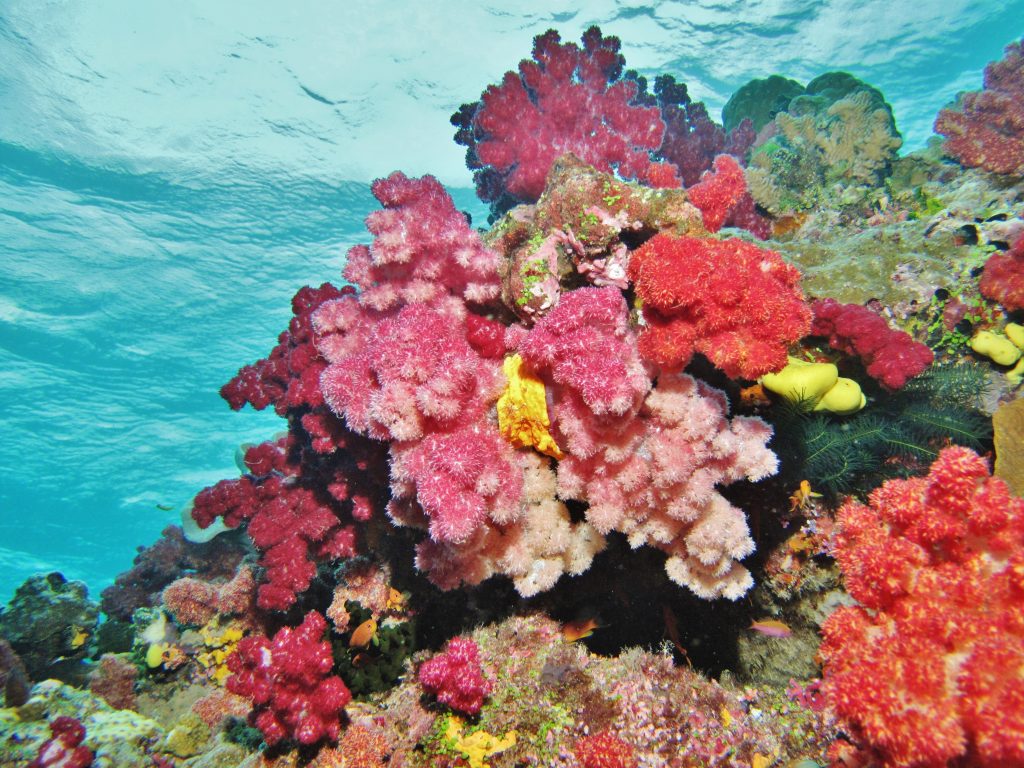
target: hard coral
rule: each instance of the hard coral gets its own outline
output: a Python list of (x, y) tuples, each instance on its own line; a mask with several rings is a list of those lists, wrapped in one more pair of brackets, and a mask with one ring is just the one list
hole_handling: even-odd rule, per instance
[(946, 153), (968, 167), (976, 167), (999, 174), (1024, 175), (1024, 40), (1009, 44), (1001, 61), (989, 63), (984, 72), (983, 90), (961, 94), (955, 105), (939, 112), (935, 124), (935, 131), (947, 138), (942, 147)]
[(325, 620), (317, 611), (310, 611), (299, 626), (282, 628), (270, 639), (263, 637), (247, 637), (240, 640), (236, 651), (227, 661), (232, 674), (225, 685), (230, 692), (249, 698), (254, 704), (250, 722), (262, 732), (267, 743), (273, 745), (287, 738), (309, 746), (324, 741), (336, 742), (340, 733), (342, 712), (351, 699), (348, 689), (339, 677), (331, 675), (333, 661), (330, 643), (322, 638), (328, 626)]
[(842, 304), (830, 298), (814, 301), (812, 305), (814, 316), (810, 334), (828, 337), (830, 347), (860, 357), (869, 375), (891, 390), (899, 389), (910, 379), (925, 370), (933, 361), (933, 352), (925, 345), (914, 341), (906, 332), (891, 328), (881, 316), (867, 308), (856, 304)]
[(624, 61), (619, 51), (619, 39), (603, 36), (597, 27), (590, 27), (582, 36), (583, 49), (573, 44), (562, 44), (558, 33), (552, 29), (534, 39), (533, 59), (520, 62), (518, 73), (507, 72), (500, 86), (488, 86), (479, 102), (463, 105), (451, 120), (459, 128), (455, 142), (467, 146), (467, 164), (473, 171), (479, 197), (500, 212), (517, 202), (535, 202), (544, 188), (545, 178), (556, 157), (570, 152), (603, 171), (616, 170), (621, 177), (678, 186), (672, 168), (651, 161), (650, 153), (661, 145), (665, 127), (657, 108), (638, 105), (638, 81), (620, 78)]
[(810, 313), (799, 286), (800, 272), (784, 262), (778, 254), (738, 239), (714, 240), (661, 233), (633, 252), (628, 270), (642, 304), (646, 327), (639, 338), (640, 352), (646, 359), (671, 370), (685, 367), (695, 352), (701, 352), (730, 377), (754, 378), (785, 366), (787, 347), (806, 334), (810, 326)]
[(439, 702), (466, 714), (474, 715), (480, 712), (484, 700), (491, 692), (493, 685), (484, 678), (479, 659), (479, 649), (471, 638), (457, 637), (450, 640), (443, 652), (424, 662), (420, 667), (418, 677), (420, 682), (428, 692), (436, 695)]
[(1009, 311), (1024, 310), (1024, 234), (1017, 239), (1009, 250), (1003, 253), (993, 253), (986, 262), (979, 285), (980, 291), (984, 296), (1000, 303)]
[(967, 448), (944, 448), (926, 477), (889, 481), (873, 492), (867, 505), (851, 500), (841, 510), (835, 552), (846, 579), (847, 588), (860, 605), (841, 607), (823, 625), (824, 690), (829, 702), (861, 742), (865, 753), (886, 765), (937, 768), (962, 760), (978, 766), (1024, 766), (1024, 660), (1024, 500), (1012, 496), (1003, 480), (990, 477), (986, 461)]

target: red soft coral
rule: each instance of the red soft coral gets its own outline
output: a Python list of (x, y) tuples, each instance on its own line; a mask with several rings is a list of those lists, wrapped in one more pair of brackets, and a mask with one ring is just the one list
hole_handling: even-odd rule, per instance
[(672, 166), (651, 162), (650, 153), (661, 145), (665, 127), (657, 107), (644, 107), (635, 103), (640, 89), (636, 80), (620, 80), (624, 59), (619, 53), (619, 39), (603, 36), (596, 26), (584, 32), (582, 50), (574, 44), (562, 44), (557, 32), (552, 29), (534, 39), (533, 60), (521, 61), (518, 73), (507, 72), (500, 86), (489, 86), (478, 103), (464, 105), (451, 121), (460, 127), (455, 141), (468, 147), (467, 164), (474, 172), (478, 194), (484, 201), (508, 204), (508, 200), (535, 202), (543, 190), (548, 171), (559, 156), (571, 152), (602, 171), (617, 171), (622, 178), (641, 180), (661, 185), (679, 186)]
[(1015, 241), (1012, 248), (1003, 253), (995, 253), (989, 257), (984, 267), (979, 286), (980, 291), (984, 296), (1000, 303), (1009, 311), (1024, 310), (1024, 234)]
[(739, 205), (747, 191), (744, 173), (736, 159), (730, 155), (719, 155), (714, 159), (713, 171), (705, 172), (698, 183), (687, 189), (688, 198), (702, 213), (705, 228), (710, 232), (718, 232), (731, 214)]
[(606, 730), (599, 733), (579, 738), (573, 747), (573, 751), (582, 768), (635, 768), (637, 761), (632, 747), (610, 731)]
[(947, 137), (942, 149), (965, 166), (978, 167), (1000, 174), (1024, 175), (1024, 40), (1008, 45), (1004, 59), (989, 64), (984, 71), (984, 90), (962, 94), (956, 106), (940, 111), (935, 123), (935, 132)]
[(83, 744), (87, 731), (79, 720), (69, 716), (60, 716), (50, 722), (51, 738), (43, 743), (36, 758), (29, 764), (28, 768), (87, 768), (93, 764), (94, 753)]
[(456, 637), (448, 642), (445, 651), (424, 662), (419, 669), (418, 679), (427, 691), (437, 696), (439, 702), (466, 714), (473, 715), (480, 713), (484, 699), (490, 694), (493, 687), (483, 676), (483, 672), (479, 659), (479, 650), (472, 638)]
[(325, 619), (317, 611), (310, 611), (298, 627), (283, 627), (270, 639), (263, 637), (246, 637), (239, 641), (236, 651), (228, 658), (227, 665), (232, 674), (225, 684), (230, 692), (249, 698), (254, 704), (251, 721), (263, 734), (267, 744), (273, 745), (287, 738), (308, 745), (324, 741), (336, 742), (340, 732), (342, 712), (351, 699), (350, 692), (340, 678), (331, 674), (333, 661), (330, 642), (322, 639), (327, 627)]
[(840, 607), (823, 625), (824, 693), (867, 753), (886, 766), (936, 768), (961, 760), (984, 767), (1024, 765), (1024, 640), (1024, 500), (1012, 496), (1003, 480), (990, 477), (985, 461), (967, 448), (944, 448), (927, 477), (889, 481), (871, 494), (869, 506), (849, 500), (840, 511), (836, 554), (850, 592), (860, 605)]
[(814, 301), (812, 305), (814, 316), (810, 334), (828, 337), (830, 346), (845, 353), (859, 356), (866, 368), (867, 373), (886, 387), (893, 390), (903, 387), (907, 380), (925, 370), (933, 362), (933, 352), (925, 345), (914, 341), (906, 332), (891, 328), (883, 318), (868, 308), (855, 304), (842, 304), (830, 298)]
[(810, 326), (810, 313), (799, 286), (800, 272), (784, 262), (778, 254), (738, 239), (715, 240), (659, 233), (631, 255), (629, 275), (643, 304), (643, 316), (647, 326), (639, 338), (641, 355), (664, 368), (684, 368), (695, 352), (701, 352), (730, 377), (753, 379), (786, 366), (788, 346), (806, 334)]

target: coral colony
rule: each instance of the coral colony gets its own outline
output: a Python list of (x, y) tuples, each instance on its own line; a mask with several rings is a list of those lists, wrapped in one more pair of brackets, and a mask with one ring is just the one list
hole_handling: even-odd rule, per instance
[[(244, 367), (220, 392), (232, 409), (274, 407), (287, 433), (241, 451), (242, 474), (197, 493), (184, 532), (172, 526), (102, 596), (103, 623), (82, 587), (53, 574), (26, 582), (0, 619), (3, 764), (22, 766), (725, 766), (1024, 766), (1024, 505), (1013, 475), (1024, 472), (1019, 360), (1024, 349), (1024, 56), (1019, 42), (986, 70), (983, 90), (963, 95), (935, 121), (946, 141), (903, 159), (892, 111), (878, 90), (846, 73), (825, 73), (806, 85), (778, 76), (747, 83), (727, 104), (725, 128), (670, 75), (647, 80), (625, 69), (618, 40), (591, 27), (576, 46), (550, 31), (535, 38), (533, 55), (451, 118), (493, 227), (475, 230), (438, 180), (395, 172), (371, 185), (380, 208), (366, 218), (367, 242), (349, 250), (339, 284), (299, 289), (291, 321), (266, 359)], [(722, 649), (716, 683), (701, 643)], [(628, 626), (624, 616), (644, 616), (655, 630)]]

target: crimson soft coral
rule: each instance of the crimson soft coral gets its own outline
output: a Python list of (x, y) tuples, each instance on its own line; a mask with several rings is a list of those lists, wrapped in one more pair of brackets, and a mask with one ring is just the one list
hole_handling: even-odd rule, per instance
[(263, 734), (267, 744), (273, 745), (285, 739), (293, 739), (301, 744), (310, 745), (325, 741), (336, 742), (340, 733), (342, 712), (351, 699), (351, 694), (341, 679), (331, 674), (333, 663), (330, 643), (323, 639), (327, 626), (326, 620), (316, 611), (310, 611), (298, 627), (283, 627), (270, 639), (263, 637), (246, 637), (239, 641), (236, 651), (228, 658), (227, 665), (232, 674), (225, 684), (230, 692), (249, 698), (254, 704), (251, 721)]
[(824, 692), (867, 754), (887, 766), (938, 768), (955, 762), (985, 767), (1024, 766), (1024, 654), (1024, 500), (1012, 496), (1002, 479), (990, 477), (986, 461), (965, 447), (944, 448), (926, 477), (889, 481), (871, 494), (867, 505), (851, 500), (840, 510), (836, 554), (850, 593), (860, 605), (840, 607), (823, 625)]
[(980, 291), (984, 296), (1000, 303), (1009, 311), (1024, 309), (1024, 234), (1014, 242), (1011, 249), (1003, 253), (995, 253), (989, 257), (984, 267), (979, 286)]
[(471, 638), (457, 637), (450, 640), (443, 652), (424, 662), (419, 669), (419, 681), (427, 691), (437, 696), (439, 702), (466, 714), (475, 715), (480, 712), (484, 700), (492, 690), (492, 684), (484, 678), (479, 658), (479, 649)]
[(480, 199), (507, 208), (514, 201), (535, 202), (543, 190), (546, 176), (556, 158), (569, 151), (602, 171), (617, 170), (619, 177), (678, 187), (673, 165), (651, 162), (650, 153), (660, 147), (665, 129), (658, 107), (638, 105), (639, 86), (636, 80), (620, 79), (624, 62), (617, 37), (603, 37), (598, 27), (590, 27), (582, 36), (582, 49), (571, 43), (561, 44), (559, 34), (552, 29), (534, 39), (533, 59), (521, 61), (518, 73), (508, 71), (499, 86), (489, 86), (479, 102), (465, 105), (451, 119), (459, 129), (455, 141), (468, 147), (467, 164), (473, 170)]
[(36, 758), (29, 764), (29, 768), (87, 768), (93, 764), (94, 754), (88, 747), (83, 744), (87, 731), (80, 721), (70, 716), (59, 716), (50, 723), (51, 738), (44, 742)]
[(632, 254), (628, 273), (643, 304), (644, 329), (639, 342), (641, 354), (647, 359), (669, 370), (685, 367), (695, 352), (701, 352), (730, 377), (752, 379), (785, 366), (787, 347), (808, 333), (811, 316), (800, 289), (800, 272), (784, 262), (777, 253), (738, 239), (717, 240), (660, 233)]
[(925, 345), (914, 341), (906, 332), (891, 328), (883, 318), (868, 308), (855, 304), (844, 304), (830, 298), (813, 302), (812, 306), (814, 317), (810, 334), (828, 337), (831, 347), (860, 357), (869, 375), (891, 390), (902, 388), (909, 379), (925, 370), (933, 362), (933, 352)]
[(964, 166), (977, 167), (1000, 174), (1024, 175), (1024, 40), (1008, 45), (1004, 59), (989, 64), (985, 70), (983, 91), (963, 93), (954, 107), (941, 110), (935, 122), (935, 131), (946, 137), (943, 147), (946, 153), (960, 161)]

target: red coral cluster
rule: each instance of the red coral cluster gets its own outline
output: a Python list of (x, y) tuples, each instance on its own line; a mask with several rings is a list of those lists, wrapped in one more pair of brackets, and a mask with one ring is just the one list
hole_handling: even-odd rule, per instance
[(635, 768), (637, 761), (632, 747), (610, 731), (606, 730), (599, 733), (579, 738), (573, 747), (573, 751), (582, 768)]
[(87, 731), (80, 721), (70, 716), (60, 716), (50, 722), (51, 738), (44, 742), (36, 758), (29, 764), (27, 768), (87, 768), (93, 764), (94, 753), (83, 744)]
[(638, 179), (657, 186), (679, 186), (673, 165), (652, 162), (650, 153), (661, 146), (665, 128), (658, 107), (637, 104), (639, 86), (636, 80), (620, 79), (624, 62), (617, 37), (603, 37), (598, 27), (590, 27), (582, 36), (582, 49), (572, 43), (562, 44), (558, 33), (552, 29), (534, 39), (533, 59), (520, 62), (518, 73), (507, 72), (500, 86), (488, 86), (479, 102), (465, 105), (451, 119), (458, 128), (455, 141), (468, 147), (467, 164), (474, 172), (478, 194), (484, 202), (535, 201), (544, 189), (545, 179), (555, 159), (569, 151), (602, 171), (616, 170), (623, 179)]
[(840, 607), (823, 625), (824, 693), (868, 755), (887, 766), (933, 768), (962, 763), (988, 768), (1024, 765), (1024, 562), (1024, 500), (1013, 496), (1002, 479), (990, 477), (986, 461), (965, 447), (944, 448), (926, 477), (889, 481), (871, 494), (868, 505), (848, 500), (839, 513), (840, 532), (834, 548), (850, 593), (860, 605)]
[(810, 313), (800, 289), (800, 272), (775, 253), (738, 239), (715, 240), (663, 233), (655, 236), (632, 254), (628, 271), (642, 304), (646, 326), (639, 340), (641, 354), (647, 359), (670, 370), (685, 367), (695, 352), (700, 352), (731, 377), (753, 379), (786, 366), (787, 347), (806, 334), (810, 326)]
[(121, 655), (105, 653), (89, 677), (89, 690), (115, 709), (135, 709), (137, 704), (134, 688), (139, 670), (129, 659)]
[(1021, 235), (1007, 252), (991, 254), (985, 264), (979, 286), (980, 292), (988, 298), (998, 302), (1010, 311), (1014, 311), (1024, 309), (1024, 235)]
[(940, 110), (935, 123), (935, 131), (946, 137), (943, 147), (944, 151), (965, 166), (982, 168), (991, 172), (1020, 176), (1024, 175), (1024, 40), (1008, 45), (1004, 59), (987, 65), (984, 73), (983, 90), (961, 94), (955, 107)]
[(814, 316), (810, 334), (827, 337), (832, 348), (860, 357), (869, 375), (891, 391), (902, 388), (909, 379), (925, 370), (932, 362), (934, 357), (930, 348), (914, 340), (906, 332), (891, 328), (881, 316), (867, 308), (856, 304), (843, 304), (830, 298), (813, 301), (812, 306)]
[(450, 640), (443, 652), (424, 662), (419, 668), (418, 680), (428, 692), (437, 696), (439, 702), (466, 714), (473, 715), (480, 713), (484, 700), (493, 689), (493, 685), (484, 678), (479, 658), (479, 648), (471, 638), (457, 637)]
[(164, 605), (179, 625), (191, 625), (200, 626), (206, 624), (217, 614), (229, 615), (243, 613), (249, 609), (256, 587), (251, 568), (243, 565), (232, 579), (225, 583), (216, 583), (190, 576), (179, 578), (163, 590), (162, 601)]
[(326, 620), (317, 611), (310, 611), (299, 626), (281, 628), (272, 639), (250, 636), (239, 641), (237, 649), (228, 659), (227, 664), (232, 674), (225, 684), (230, 692), (249, 698), (256, 707), (251, 715), (251, 723), (260, 730), (269, 746), (286, 739), (293, 739), (301, 744), (310, 745), (325, 741), (336, 742), (340, 734), (342, 713), (352, 696), (341, 678), (331, 675), (333, 661), (330, 643), (322, 638), (327, 628)]
[(687, 189), (687, 194), (690, 201), (701, 211), (705, 228), (712, 233), (719, 231), (747, 193), (745, 177), (742, 169), (736, 159), (730, 155), (720, 155), (715, 158), (713, 165), (713, 172), (705, 172), (698, 183)]

